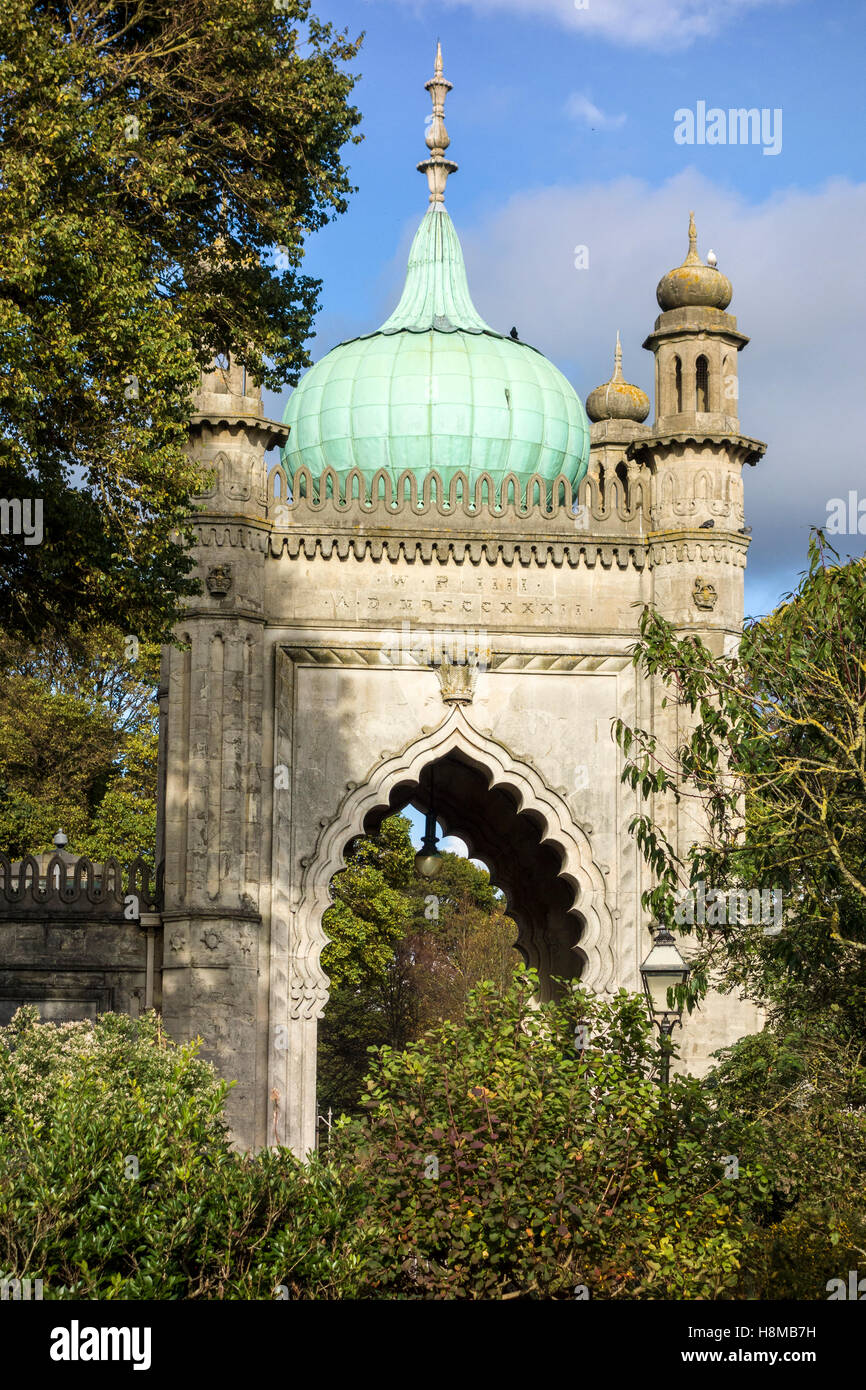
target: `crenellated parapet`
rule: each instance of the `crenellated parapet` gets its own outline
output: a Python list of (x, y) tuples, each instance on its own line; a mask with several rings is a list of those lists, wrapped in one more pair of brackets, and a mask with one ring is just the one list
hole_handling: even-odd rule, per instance
[(18, 862), (0, 853), (0, 1023), (8, 1023), (20, 1004), (35, 1004), (43, 1020), (57, 1021), (95, 1017), (101, 1011), (114, 1010), (135, 1015), (161, 1003), (161, 915), (163, 884), (162, 864), (156, 870), (142, 857), (124, 865), (112, 858), (100, 863), (63, 851), (26, 856)]
[(652, 561), (648, 548), (664, 536), (695, 532), (698, 540), (708, 528), (736, 539), (727, 562), (736, 564), (748, 545), (748, 529), (744, 526), (742, 467), (761, 458), (765, 445), (746, 436), (703, 436), (695, 431), (662, 436), (646, 432), (628, 442), (623, 468), (592, 468), (574, 491), (565, 475), (550, 483), (537, 476), (523, 488), (515, 474), (498, 480), (486, 474), (471, 484), (461, 472), (445, 480), (434, 470), (421, 483), (409, 472), (395, 481), (384, 470), (368, 481), (358, 470), (341, 481), (334, 472), (315, 479), (303, 469), (290, 482), (281, 464), (272, 467), (266, 481), (267, 521), (252, 526), (239, 518), (197, 516), (192, 523), (207, 593), (189, 611), (263, 613), (257, 583), (245, 597), (235, 581), (268, 558), (358, 560), (546, 566), (632, 566), (640, 570)]
[(112, 857), (102, 863), (83, 857), (74, 858), (65, 854), (26, 855), (22, 861), (13, 861), (0, 852), (0, 916), (19, 920), (48, 919), (61, 912), (65, 918), (103, 919), (138, 921), (141, 915), (159, 911), (162, 895), (162, 865), (155, 875), (152, 865), (140, 857), (125, 866)]
[(421, 482), (409, 471), (395, 481), (383, 469), (369, 480), (357, 469), (342, 480), (331, 469), (314, 479), (306, 469), (297, 470), (291, 482), (279, 464), (271, 470), (268, 485), (271, 557), (301, 557), (397, 559), (478, 564), (629, 565), (643, 566), (641, 539), (651, 494), (648, 478), (636, 478), (629, 484), (612, 471), (604, 478), (590, 473), (574, 490), (564, 474), (551, 483), (536, 475), (523, 485), (514, 473), (498, 479), (485, 472), (473, 484), (463, 472), (444, 479), (433, 470)]

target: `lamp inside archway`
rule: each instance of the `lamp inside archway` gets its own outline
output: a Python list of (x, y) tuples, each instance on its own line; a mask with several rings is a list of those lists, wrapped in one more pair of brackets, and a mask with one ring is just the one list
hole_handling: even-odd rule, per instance
[(438, 847), (438, 838), (436, 834), (436, 819), (434, 793), (434, 771), (431, 765), (430, 776), (430, 797), (425, 819), (425, 828), (422, 845), (415, 857), (415, 866), (418, 873), (425, 878), (431, 878), (437, 875), (442, 867), (443, 857)]

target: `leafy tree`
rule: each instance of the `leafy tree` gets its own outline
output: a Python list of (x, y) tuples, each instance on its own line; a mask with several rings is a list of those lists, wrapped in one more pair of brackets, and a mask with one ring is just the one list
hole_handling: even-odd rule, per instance
[(863, 1176), (866, 1171), (866, 1073), (861, 1042), (840, 1039), (835, 1021), (815, 1019), (806, 1024), (789, 1023), (742, 1040), (724, 1052), (721, 1064), (707, 1079), (708, 1090), (732, 1118), (727, 1131), (732, 1153), (747, 1165), (760, 1164), (767, 1178), (766, 1186), (752, 1193), (753, 1223), (743, 1256), (742, 1293), (752, 1299), (827, 1299), (829, 1280), (843, 1278), (866, 1259), (866, 1208)]
[(321, 958), (331, 981), (331, 992), (319, 1036), (318, 1062), (320, 1106), (338, 1110), (355, 1110), (369, 1063), (368, 1050), (385, 1044), (400, 1048), (446, 1017), (461, 1018), (470, 989), (481, 979), (493, 979), (501, 989), (508, 985), (515, 962), (512, 946), (517, 932), (485, 872), (460, 856), (444, 853), (440, 873), (431, 881), (416, 874), (408, 820), (400, 815), (385, 819), (375, 837), (359, 837), (332, 887), (334, 901), (322, 924), (331, 939)]
[(63, 827), (73, 851), (101, 861), (112, 855), (123, 862), (140, 855), (153, 859), (155, 843), (158, 718), (156, 698), (160, 652), (154, 643), (130, 647), (117, 629), (106, 627), (73, 630), (66, 639), (43, 640), (37, 649), (9, 639), (0, 642), (0, 850), (13, 857), (50, 848), (57, 827)]
[(200, 370), (215, 354), (233, 351), (253, 377), (275, 387), (294, 380), (310, 359), (304, 346), (316, 311), (319, 283), (300, 272), (306, 237), (345, 208), (350, 185), (339, 153), (361, 118), (347, 101), (355, 79), (344, 70), (359, 46), (317, 19), (305, 0), (5, 0), (0, 18), (0, 489), (5, 499), (41, 499), (44, 541), (25, 547), (22, 535), (0, 535), (0, 627), (31, 640), (47, 629), (62, 629), (84, 608), (96, 622), (115, 622), (142, 638), (166, 637), (181, 596), (192, 591), (180, 528), (200, 479), (184, 451), (190, 396)]
[(322, 965), (330, 979), (330, 997), (319, 1032), (318, 1055), (318, 1100), (321, 1108), (350, 1109), (356, 1101), (368, 1063), (368, 1049), (388, 1041), (400, 1045), (412, 1035), (413, 1015), (411, 999), (396, 964), (396, 950), (411, 924), (411, 906), (404, 892), (414, 873), (414, 854), (409, 836), (409, 823), (402, 816), (384, 820), (377, 835), (358, 838), (348, 857), (347, 866), (332, 882), (333, 905), (324, 916), (323, 926), (331, 941), (322, 954)]
[(427, 1027), (446, 1019), (461, 1020), (472, 989), (483, 980), (493, 981), (500, 989), (508, 989), (518, 958), (514, 949), (517, 932), (516, 924), (506, 914), (504, 901), (493, 885), (487, 872), (463, 857), (444, 852), (440, 870), (432, 880), (416, 876), (408, 889), (413, 905), (413, 926), (402, 947), (407, 969), (414, 978), (414, 987), (418, 1002), (415, 1037)]
[[(693, 998), (703, 992), (712, 976), (725, 988), (745, 988), (752, 997), (769, 1004), (775, 1017), (802, 1018), (829, 1012), (860, 1038), (866, 1033), (866, 563), (861, 558), (843, 565), (818, 532), (810, 544), (809, 565), (798, 587), (769, 618), (747, 625), (738, 652), (719, 657), (693, 636), (682, 637), (656, 612), (645, 610), (634, 662), (665, 685), (687, 731), (679, 747), (665, 747), (657, 737), (617, 721), (616, 732), (627, 757), (623, 778), (639, 789), (649, 805), (632, 826), (658, 881), (644, 902), (667, 922), (674, 923), (678, 892), (699, 882), (730, 889), (784, 892), (784, 929), (777, 935), (766, 934), (761, 923), (727, 922), (688, 925), (703, 948), (690, 984)], [(660, 829), (659, 805), (669, 800), (696, 803), (707, 827), (706, 839), (691, 846), (681, 860)]]
[(402, 939), (410, 920), (409, 906), (402, 890), (408, 887), (414, 873), (414, 854), (409, 836), (409, 823), (404, 817), (391, 817), (384, 820), (376, 836), (357, 838), (345, 866), (333, 883), (334, 904), (325, 915), (323, 927), (331, 939), (321, 959), (334, 987), (356, 986), (384, 974), (393, 957), (393, 947)]

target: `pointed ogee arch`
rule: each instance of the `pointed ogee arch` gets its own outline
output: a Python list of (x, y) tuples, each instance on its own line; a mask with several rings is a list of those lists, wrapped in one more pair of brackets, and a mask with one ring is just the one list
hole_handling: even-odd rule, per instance
[(389, 809), (392, 790), (402, 783), (419, 782), (422, 768), (450, 753), (459, 752), (487, 775), (489, 788), (508, 789), (517, 801), (517, 812), (531, 812), (542, 827), (541, 843), (556, 846), (562, 858), (558, 877), (570, 887), (574, 896), (570, 912), (579, 913), (585, 924), (578, 947), (586, 962), (581, 981), (600, 993), (615, 988), (614, 922), (607, 902), (603, 873), (593, 857), (588, 836), (575, 821), (563, 796), (548, 786), (534, 766), (513, 754), (503, 743), (473, 727), (463, 706), (455, 706), (435, 730), (425, 733), (372, 768), (362, 784), (349, 788), (334, 819), (321, 830), (316, 850), (305, 865), (297, 914), (297, 948), (293, 962), (292, 997), (295, 1016), (322, 1017), (329, 983), (320, 964), (320, 954), (328, 940), (321, 921), (331, 901), (329, 887), (333, 876), (345, 866), (345, 848), (362, 830), (370, 813)]

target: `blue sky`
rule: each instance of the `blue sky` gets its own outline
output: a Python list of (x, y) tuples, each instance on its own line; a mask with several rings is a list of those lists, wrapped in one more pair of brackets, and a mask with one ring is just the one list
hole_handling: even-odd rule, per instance
[[(626, 377), (650, 390), (652, 358), (639, 346), (656, 318), (655, 284), (686, 252), (688, 209), (695, 207), (701, 254), (713, 247), (735, 290), (730, 309), (752, 341), (741, 357), (741, 427), (769, 444), (766, 460), (746, 476), (747, 520), (754, 528), (747, 582), (747, 612), (766, 612), (801, 569), (810, 524), (825, 524), (829, 499), (856, 490), (866, 500), (863, 460), (866, 285), (866, 182), (864, 176), (866, 5), (851, 0), (590, 0), (586, 9), (562, 0), (313, 0), (317, 14), (366, 37), (356, 68), (363, 75), (355, 90), (365, 141), (347, 153), (357, 191), (348, 212), (309, 242), (306, 270), (323, 280), (322, 308), (312, 349), (316, 359), (342, 339), (378, 327), (398, 296), (410, 238), (427, 205), (426, 181), (414, 168), (422, 157), (436, 37), (442, 40), (446, 76), (453, 82), (445, 117), (459, 171), (448, 183), (447, 204), (462, 240), (473, 295), (481, 315), (503, 332), (513, 324), (565, 372), (582, 397), (609, 376), (615, 332), (622, 331)], [(679, 145), (674, 141), (674, 111), (706, 106), (782, 109), (782, 149), (765, 156), (759, 146)], [(862, 553), (866, 536), (839, 536), (842, 553)], [(589, 269), (575, 270), (574, 247), (589, 246)]]

